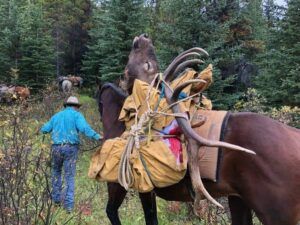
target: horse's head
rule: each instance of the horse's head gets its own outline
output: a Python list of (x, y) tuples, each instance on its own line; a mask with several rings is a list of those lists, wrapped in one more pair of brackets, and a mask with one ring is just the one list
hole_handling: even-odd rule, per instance
[(149, 83), (154, 79), (155, 74), (159, 72), (159, 68), (155, 51), (154, 47), (151, 40), (146, 34), (143, 34), (134, 38), (131, 51), (129, 55), (128, 62), (125, 69), (125, 74), (126, 88), (130, 94), (133, 86), (134, 79), (138, 79)]
[(103, 126), (104, 139), (112, 138), (120, 136), (124, 132), (125, 128), (124, 123), (119, 121), (118, 118), (124, 102), (127, 95), (123, 90), (112, 83), (106, 83), (101, 86), (97, 89), (96, 97), (98, 104), (98, 108)]

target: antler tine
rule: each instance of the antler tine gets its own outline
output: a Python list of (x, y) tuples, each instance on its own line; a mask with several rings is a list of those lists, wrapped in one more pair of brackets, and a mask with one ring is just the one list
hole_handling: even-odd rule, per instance
[(175, 60), (185, 54), (192, 52), (196, 52), (200, 54), (203, 54), (208, 57), (210, 55), (203, 49), (198, 47), (195, 47), (191, 48), (179, 54), (174, 60)]
[(189, 162), (190, 160), (189, 166), (192, 183), (196, 196), (195, 195), (195, 200), (194, 209), (199, 206), (199, 202), (201, 199), (201, 193), (210, 201), (214, 204), (221, 208), (223, 208), (223, 206), (214, 199), (208, 192), (204, 186), (204, 185), (201, 179), (201, 173), (199, 168), (198, 159), (198, 148), (199, 146), (192, 142), (195, 142), (193, 141), (189, 141), (188, 150)]
[[(204, 84), (208, 83), (204, 80), (200, 79), (191, 79), (193, 80), (189, 80), (183, 83), (174, 89), (173, 94), (171, 98), (173, 98), (174, 95), (174, 98), (178, 98), (175, 96), (179, 96), (179, 95), (184, 88), (191, 84), (196, 83), (206, 83)], [(177, 100), (171, 100), (174, 102)]]
[[(192, 129), (190, 124), (186, 119), (177, 117), (179, 118), (176, 118), (184, 134), (189, 137), (195, 140), (199, 143), (205, 146), (212, 147), (222, 147), (244, 152), (251, 154), (256, 154), (255, 152), (245, 148), (235, 145), (220, 141), (212, 141), (207, 139), (200, 136)], [(171, 91), (167, 85), (166, 88), (166, 96), (169, 103), (174, 105), (172, 107), (173, 112), (178, 113), (180, 113), (180, 109), (178, 104), (174, 104), (173, 103), (177, 101), (179, 94), (183, 88), (184, 89), (187, 86), (191, 84), (197, 82), (194, 80), (190, 80), (177, 87), (175, 92), (171, 95), (172, 91), (172, 89)]]
[(209, 55), (204, 49), (198, 47), (194, 47), (194, 48), (189, 49), (183, 52), (176, 57), (168, 67), (165, 71), (164, 74), (164, 79), (167, 81), (171, 80), (168, 77), (174, 74), (173, 72), (176, 68), (178, 64), (180, 64), (183, 60), (192, 55), (188, 55), (191, 53), (196, 56), (200, 56), (202, 54), (206, 56), (210, 56)]
[(195, 65), (199, 64), (203, 64), (205, 62), (199, 59), (191, 59), (193, 60), (188, 60), (179, 64), (173, 73), (175, 75), (181, 70), (184, 68)]
[(182, 63), (186, 58), (194, 56), (200, 56), (200, 54), (196, 52), (188, 52), (190, 53), (183, 54), (179, 57), (176, 57), (168, 67), (165, 71), (163, 75), (165, 81), (167, 81), (167, 82), (171, 80), (174, 71), (180, 63)]

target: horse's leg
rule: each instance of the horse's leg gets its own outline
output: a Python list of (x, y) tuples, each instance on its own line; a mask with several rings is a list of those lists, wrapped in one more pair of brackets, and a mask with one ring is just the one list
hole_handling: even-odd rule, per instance
[(119, 220), (118, 210), (123, 201), (125, 197), (127, 192), (120, 184), (116, 183), (107, 183), (108, 189), (108, 200), (106, 208), (106, 213), (112, 225), (121, 225), (120, 218)]
[(252, 220), (252, 216), (251, 209), (245, 205), (244, 201), (239, 197), (235, 196), (229, 196), (228, 198), (229, 206), (231, 214), (232, 221), (232, 225), (253, 225)]
[[(247, 192), (241, 196), (244, 196), (243, 200), (236, 197), (229, 197), (230, 208), (232, 216), (233, 225), (242, 224), (251, 224), (253, 223), (242, 223), (243, 221), (247, 221), (247, 216), (249, 219), (250, 215), (249, 207), (253, 210), (260, 221), (265, 225), (297, 225), (297, 221), (296, 216), (297, 210), (292, 199), (288, 201), (285, 197), (289, 195), (282, 192), (271, 191), (271, 188), (265, 188), (269, 185), (263, 182), (258, 183), (262, 184), (259, 189), (252, 188), (250, 184), (247, 185)], [(283, 202), (287, 207), (282, 207)]]
[(158, 224), (157, 215), (156, 201), (156, 197), (154, 192), (150, 192), (148, 193), (139, 193), (139, 196), (141, 200), (143, 208), (146, 224), (147, 225), (156, 225)]
[[(294, 205), (290, 204), (291, 202), (284, 198), (284, 197), (288, 195), (283, 195), (283, 197), (274, 195), (271, 195), (269, 199), (266, 193), (264, 196), (266, 198), (260, 197), (261, 201), (257, 202), (254, 202), (254, 206), (253, 211), (255, 211), (256, 215), (262, 223), (262, 224), (267, 225), (297, 225), (298, 223), (296, 216), (297, 210)], [(286, 205), (283, 208), (282, 205)]]
[[(238, 220), (237, 221), (234, 225), (239, 224), (244, 224), (239, 221), (239, 219), (244, 222), (246, 217), (250, 217), (250, 212), (247, 208), (252, 210), (256, 215), (263, 225), (297, 225), (297, 216), (299, 212), (299, 205), (297, 205), (297, 201), (300, 201), (296, 198), (290, 198), (289, 189), (285, 189), (284, 183), (275, 187), (273, 179), (264, 179), (257, 175), (247, 168), (249, 173), (241, 173), (246, 179), (239, 178), (240, 185), (240, 189), (238, 192), (243, 198), (239, 200), (237, 197), (229, 197), (229, 202), (231, 203), (233, 211), (236, 213), (234, 217)], [(277, 179), (276, 182), (280, 184), (280, 183)], [(259, 165), (255, 165), (258, 167)]]

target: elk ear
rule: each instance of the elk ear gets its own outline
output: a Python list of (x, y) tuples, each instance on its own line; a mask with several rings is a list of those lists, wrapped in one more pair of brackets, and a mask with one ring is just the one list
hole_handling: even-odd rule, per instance
[(129, 75), (128, 74), (128, 69), (126, 67), (124, 73), (124, 78), (125, 80), (128, 79)]
[(133, 41), (133, 48), (135, 49), (139, 48), (139, 41), (138, 43), (139, 38), (137, 37), (135, 37)]
[(148, 62), (144, 63), (143, 67), (145, 71), (147, 71), (149, 73), (153, 73), (154, 72), (154, 68), (152, 63), (150, 61), (146, 61)]

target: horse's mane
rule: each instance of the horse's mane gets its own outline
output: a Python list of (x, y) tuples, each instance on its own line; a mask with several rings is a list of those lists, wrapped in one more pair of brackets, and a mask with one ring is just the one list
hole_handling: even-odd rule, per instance
[(113, 90), (114, 94), (115, 94), (120, 97), (125, 99), (128, 95), (126, 92), (115, 84), (107, 82), (103, 84), (100, 89), (99, 88), (96, 94), (96, 98), (98, 102), (99, 111), (102, 118), (103, 106), (103, 105), (101, 101), (101, 96), (106, 89), (110, 89)]
[(116, 93), (116, 94), (125, 98), (129, 95), (122, 89), (115, 84), (113, 83), (107, 82), (105, 83), (104, 83), (98, 91), (96, 95), (97, 98), (99, 99), (102, 94), (103, 91), (108, 88), (112, 88)]

